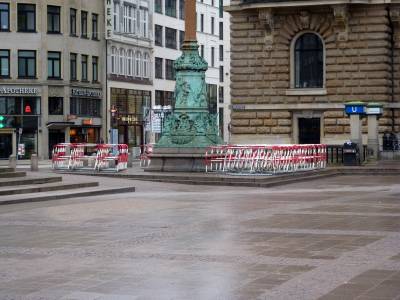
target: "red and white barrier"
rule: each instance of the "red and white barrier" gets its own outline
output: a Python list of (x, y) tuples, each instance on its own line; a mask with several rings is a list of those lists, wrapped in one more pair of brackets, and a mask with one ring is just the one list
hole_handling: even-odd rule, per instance
[(119, 171), (127, 169), (129, 152), (127, 144), (95, 144), (73, 143), (61, 143), (54, 146), (52, 153), (52, 168), (58, 170), (93, 170), (102, 171), (100, 170), (109, 171)]
[(209, 147), (206, 152), (206, 172), (218, 172), (260, 174), (272, 174), (320, 169), (326, 167), (326, 159), (327, 151), (326, 145), (318, 144), (312, 144), (308, 145), (225, 145)]

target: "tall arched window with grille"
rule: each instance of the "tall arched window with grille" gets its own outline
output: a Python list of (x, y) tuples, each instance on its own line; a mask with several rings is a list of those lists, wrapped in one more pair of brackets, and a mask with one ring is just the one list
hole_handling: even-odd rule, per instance
[(140, 51), (136, 51), (135, 62), (135, 76), (138, 77), (142, 77), (142, 55)]
[(293, 53), (294, 65), (294, 88), (324, 88), (324, 44), (319, 34), (307, 32), (298, 36), (294, 41)]

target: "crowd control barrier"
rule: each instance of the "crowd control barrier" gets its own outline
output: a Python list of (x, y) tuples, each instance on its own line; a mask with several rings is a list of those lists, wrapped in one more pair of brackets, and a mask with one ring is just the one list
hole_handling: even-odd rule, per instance
[(206, 172), (238, 173), (241, 174), (273, 174), (293, 172), (309, 170), (321, 169), (326, 167), (327, 146), (322, 144), (309, 144), (307, 145), (228, 145), (212, 146), (207, 148), (205, 156)]
[(54, 146), (52, 153), (52, 168), (56, 170), (84, 170), (107, 171), (116, 171), (116, 172), (127, 169), (129, 152), (128, 149), (128, 145), (124, 144), (99, 144), (77, 143), (61, 143)]

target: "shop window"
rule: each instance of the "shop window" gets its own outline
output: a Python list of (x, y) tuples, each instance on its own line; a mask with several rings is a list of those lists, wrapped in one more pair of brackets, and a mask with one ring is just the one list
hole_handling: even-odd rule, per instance
[(0, 31), (9, 31), (10, 29), (10, 7), (8, 3), (0, 3)]
[(51, 79), (61, 79), (61, 53), (59, 52), (48, 52), (48, 78)]
[(166, 79), (171, 80), (175, 80), (175, 69), (173, 65), (174, 61), (172, 60), (167, 59), (166, 58), (165, 63)]
[(40, 113), (38, 98), (34, 97), (24, 97), (22, 98), (23, 104), (23, 115), (36, 115)]
[(177, 49), (177, 33), (176, 29), (165, 27), (165, 44), (167, 48), (173, 49)]
[(49, 97), (48, 100), (48, 110), (50, 115), (63, 115), (63, 98), (61, 97)]
[(158, 46), (162, 47), (163, 45), (163, 27), (159, 25), (155, 25), (155, 45)]
[(70, 80), (73, 81), (77, 80), (77, 54), (73, 53), (70, 53)]
[(88, 38), (88, 13), (85, 11), (81, 11), (81, 37), (84, 38)]
[(0, 114), (11, 115), (20, 115), (21, 113), (21, 98), (9, 97), (0, 97)]
[(162, 14), (162, 0), (155, 0), (155, 12), (161, 14)]
[(61, 10), (59, 6), (54, 6), (48, 5), (47, 8), (47, 19), (48, 33), (59, 33), (61, 32), (60, 23), (60, 10)]
[(81, 76), (82, 81), (88, 81), (88, 56), (86, 55), (81, 55), (81, 72), (82, 72)]
[(70, 105), (70, 113), (74, 115), (81, 116), (94, 116), (92, 117), (100, 116), (100, 101), (99, 99), (79, 98), (71, 98)]
[(97, 40), (99, 39), (98, 30), (98, 14), (94, 14), (93, 12), (92, 17), (92, 38), (93, 40)]
[(17, 8), (18, 10), (18, 31), (21, 32), (35, 32), (36, 28), (36, 6), (33, 4), (18, 4)]
[(19, 50), (18, 53), (18, 77), (21, 78), (35, 78), (36, 76), (36, 51), (32, 50)]
[(163, 59), (158, 57), (156, 57), (155, 60), (155, 78), (162, 79), (163, 77)]
[(10, 51), (8, 50), (0, 50), (0, 78), (9, 78), (10, 76)]
[(98, 57), (96, 56), (92, 56), (92, 80), (93, 82), (97, 82), (99, 81), (98, 74)]
[(307, 33), (300, 35), (294, 42), (294, 88), (323, 88), (324, 80), (324, 49), (322, 40), (317, 34), (311, 33)]
[(176, 18), (176, 0), (165, 0), (165, 15)]
[(70, 10), (70, 35), (73, 36), (77, 36), (77, 10), (72, 8)]

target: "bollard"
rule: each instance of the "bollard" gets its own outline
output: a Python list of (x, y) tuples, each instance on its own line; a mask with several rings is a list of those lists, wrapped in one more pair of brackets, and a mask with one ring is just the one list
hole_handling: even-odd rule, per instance
[(128, 154), (128, 159), (127, 166), (128, 168), (132, 168), (133, 166), (133, 154), (134, 156), (133, 150), (132, 152)]
[(9, 158), (9, 162), (8, 167), (14, 170), (16, 169), (17, 162), (16, 157), (15, 155), (10, 155)]
[(31, 171), (37, 171), (39, 170), (38, 165), (38, 158), (37, 154), (32, 154), (31, 157)]

